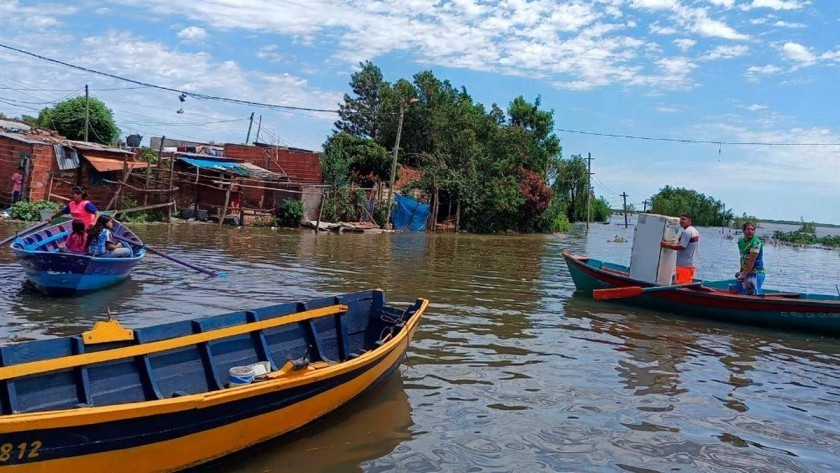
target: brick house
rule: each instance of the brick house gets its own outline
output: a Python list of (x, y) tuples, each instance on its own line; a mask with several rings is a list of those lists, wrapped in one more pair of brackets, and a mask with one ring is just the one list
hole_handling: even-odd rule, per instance
[[(30, 200), (50, 200), (62, 202), (69, 197), (71, 188), (76, 185), (84, 185), (89, 195), (89, 199), (103, 209), (115, 192), (115, 186), (105, 181), (118, 181), (122, 175), (124, 168), (135, 169), (149, 166), (144, 162), (136, 162), (133, 151), (92, 143), (69, 140), (43, 132), (6, 132), (0, 132), (0, 176), (11, 176), (20, 165), (25, 168), (22, 198)], [(11, 200), (11, 184), (6, 182), (0, 191), (0, 201), (8, 204)]]

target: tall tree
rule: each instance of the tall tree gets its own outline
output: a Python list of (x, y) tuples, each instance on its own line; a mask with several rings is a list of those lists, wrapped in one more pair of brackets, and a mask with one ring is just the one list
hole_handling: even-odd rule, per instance
[(93, 97), (89, 98), (82, 96), (60, 102), (53, 107), (41, 110), (37, 119), (36, 124), (41, 127), (54, 130), (63, 136), (73, 140), (83, 140), (85, 136), (86, 108), (89, 122), (88, 129), (88, 136), (90, 141), (108, 145), (115, 144), (120, 131), (114, 120), (112, 111), (101, 101)]
[(359, 64), (361, 70), (351, 75), (350, 85), (354, 95), (344, 94), (344, 104), (339, 104), (339, 120), (334, 123), (337, 132), (345, 132), (353, 136), (378, 140), (381, 134), (382, 124), (382, 98), (383, 91), (388, 85), (383, 79), (381, 70), (371, 62), (367, 61)]

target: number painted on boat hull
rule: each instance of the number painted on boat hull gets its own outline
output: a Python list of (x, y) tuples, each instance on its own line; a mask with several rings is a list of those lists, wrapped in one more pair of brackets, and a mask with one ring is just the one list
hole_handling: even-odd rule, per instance
[(39, 451), (42, 446), (42, 442), (37, 440), (28, 443), (26, 442), (21, 443), (16, 446), (11, 443), (5, 443), (0, 446), (0, 463), (5, 463), (12, 459), (17, 460), (25, 460), (39, 458)]

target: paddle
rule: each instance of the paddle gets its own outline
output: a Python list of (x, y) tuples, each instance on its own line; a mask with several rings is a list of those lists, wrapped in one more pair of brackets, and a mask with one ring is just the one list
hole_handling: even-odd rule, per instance
[(593, 291), (593, 298), (597, 300), (615, 299), (638, 296), (644, 293), (650, 292), (665, 291), (683, 288), (698, 287), (703, 284), (700, 282), (691, 283), (665, 286), (656, 286), (644, 288), (637, 286), (633, 286), (605, 289), (597, 289)]
[(44, 221), (37, 224), (22, 231), (16, 233), (16, 234), (1, 241), (0, 242), (0, 248), (22, 235), (24, 235), (43, 227), (49, 224), (51, 222)]
[(146, 244), (123, 237), (112, 232), (112, 236), (116, 239), (128, 243), (141, 246), (149, 252), (157, 255), (169, 260), (187, 267), (196, 271), (204, 273), (214, 277), (227, 278), (227, 274), (214, 271), (192, 264), (175, 257), (154, 249), (150, 247)]

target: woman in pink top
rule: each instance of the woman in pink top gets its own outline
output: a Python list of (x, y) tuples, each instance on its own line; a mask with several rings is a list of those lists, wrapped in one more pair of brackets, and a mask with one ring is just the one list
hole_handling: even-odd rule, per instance
[(63, 214), (70, 214), (75, 219), (81, 220), (84, 224), (86, 229), (91, 228), (98, 218), (100, 213), (96, 206), (87, 200), (88, 194), (81, 186), (74, 186), (71, 192), (72, 200), (61, 210), (52, 215), (48, 220), (49, 221)]
[(83, 221), (74, 219), (72, 223), (72, 232), (68, 237), (65, 243), (65, 252), (84, 254), (87, 252), (87, 234), (85, 231), (85, 226)]

